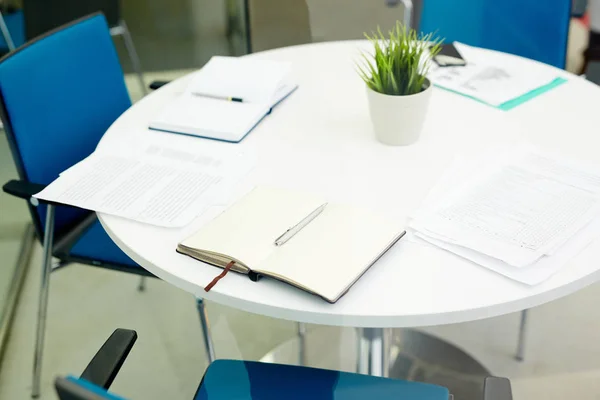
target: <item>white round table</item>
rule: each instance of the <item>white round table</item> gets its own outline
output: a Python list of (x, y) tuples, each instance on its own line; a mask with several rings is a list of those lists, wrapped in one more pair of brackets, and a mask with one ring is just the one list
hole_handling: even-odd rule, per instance
[[(540, 70), (551, 68), (556, 75), (567, 78), (568, 82), (508, 112), (501, 111), (438, 88), (434, 89), (422, 136), (416, 144), (405, 147), (390, 147), (376, 142), (369, 119), (365, 87), (355, 71), (360, 49), (367, 45), (362, 41), (344, 41), (297, 46), (253, 54), (249, 57), (291, 61), (299, 88), (267, 117), (239, 144), (210, 142), (223, 148), (255, 154), (258, 162), (245, 183), (274, 185), (316, 192), (332, 201), (351, 203), (376, 210), (396, 220), (400, 230), (432, 186), (457, 155), (474, 156), (484, 151), (525, 141), (583, 160), (597, 160), (600, 141), (597, 127), (600, 92), (596, 86), (562, 70), (511, 55), (504, 55), (513, 63), (535, 63)], [(526, 286), (440, 250), (408, 240), (401, 240), (381, 259), (335, 304), (330, 304), (317, 297), (276, 281), (264, 279), (256, 284), (243, 275), (230, 274), (206, 294), (203, 289), (220, 270), (174, 252), (177, 243), (199, 229), (208, 217), (202, 216), (184, 229), (169, 229), (150, 226), (107, 215), (98, 216), (110, 236), (128, 256), (161, 279), (202, 298), (246, 311), (277, 318), (316, 324), (375, 328), (414, 327), (471, 321), (527, 309), (572, 293), (599, 279), (600, 240), (593, 243), (550, 279), (534, 287)], [(147, 130), (149, 120), (167, 103), (183, 90), (189, 77), (184, 77), (147, 96), (129, 109), (109, 128), (99, 147), (159, 143), (169, 142), (192, 149), (207, 146), (207, 140)]]

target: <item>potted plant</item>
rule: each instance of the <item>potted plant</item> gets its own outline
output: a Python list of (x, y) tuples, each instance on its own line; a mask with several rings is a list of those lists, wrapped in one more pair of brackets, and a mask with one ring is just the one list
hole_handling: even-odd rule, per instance
[(441, 40), (433, 37), (433, 34), (419, 35), (412, 29), (408, 30), (399, 23), (388, 33), (389, 37), (385, 37), (380, 30), (370, 36), (365, 34), (373, 46), (373, 52), (362, 52), (363, 63), (359, 64), (359, 74), (367, 86), (367, 92), (370, 114), (375, 134), (380, 142), (391, 145), (406, 145), (416, 142), (422, 128), (432, 90), (431, 82), (426, 78), (429, 67), (430, 59), (440, 52)]

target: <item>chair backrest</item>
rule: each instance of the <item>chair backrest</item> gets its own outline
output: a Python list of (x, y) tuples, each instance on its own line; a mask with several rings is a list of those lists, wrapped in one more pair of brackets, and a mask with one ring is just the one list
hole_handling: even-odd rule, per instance
[(25, 33), (27, 40), (32, 39), (47, 32), (70, 22), (96, 12), (102, 12), (107, 20), (110, 27), (116, 26), (121, 18), (120, 11), (120, 0), (27, 0), (23, 2), (23, 8), (25, 23)]
[(193, 400), (230, 399), (337, 399), (342, 400), (377, 399), (412, 399), (416, 400), (449, 399), (449, 392), (446, 388), (428, 383), (412, 382), (338, 371), (296, 366), (248, 361), (219, 359), (213, 362), (208, 367)]
[(83, 379), (70, 376), (64, 378), (60, 377), (55, 380), (55, 388), (60, 400), (125, 400), (124, 398), (111, 393), (96, 385)]
[[(28, 43), (0, 60), (0, 113), (20, 179), (39, 184), (48, 184), (58, 177), (59, 173), (91, 154), (107, 129), (131, 104), (121, 68), (104, 15), (97, 13), (73, 22)], [(89, 212), (69, 207), (58, 207), (55, 218), (55, 231), (59, 234), (85, 216)], [(45, 207), (30, 208), (40, 238), (45, 214)]]
[(565, 68), (568, 34), (572, 0), (423, 0), (420, 29), (424, 32), (436, 32), (448, 42), (457, 41), (472, 45), (493, 49), (522, 56), (549, 64), (561, 68)]

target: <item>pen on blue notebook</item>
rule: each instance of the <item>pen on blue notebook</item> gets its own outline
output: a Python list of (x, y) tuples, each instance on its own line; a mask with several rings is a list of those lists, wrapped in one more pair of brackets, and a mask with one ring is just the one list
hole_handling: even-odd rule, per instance
[(319, 215), (323, 212), (328, 203), (325, 203), (316, 209), (298, 223), (292, 227), (288, 229), (274, 241), (274, 246), (280, 246), (284, 244), (301, 230)]
[(221, 96), (217, 95), (194, 92), (193, 91), (193, 95), (200, 97), (202, 97), (219, 100), (235, 102), (244, 102), (243, 98), (235, 97)]

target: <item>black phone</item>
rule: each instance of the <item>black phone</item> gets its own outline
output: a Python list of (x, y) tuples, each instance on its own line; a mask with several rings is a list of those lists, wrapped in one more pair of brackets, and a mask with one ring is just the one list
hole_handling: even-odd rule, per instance
[(436, 64), (441, 67), (454, 66), (465, 66), (467, 63), (458, 50), (454, 45), (450, 43), (441, 45), (441, 50), (433, 59)]

